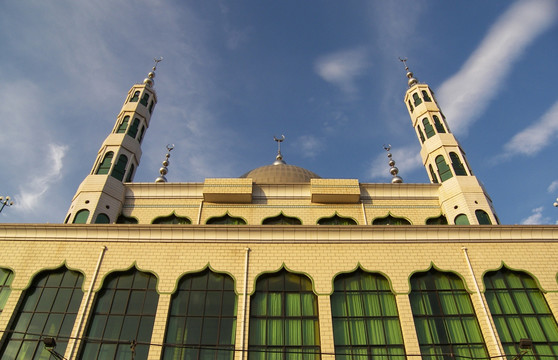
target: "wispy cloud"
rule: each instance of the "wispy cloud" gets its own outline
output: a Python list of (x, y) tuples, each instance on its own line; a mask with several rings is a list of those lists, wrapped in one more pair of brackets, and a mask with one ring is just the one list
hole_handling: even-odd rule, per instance
[(466, 133), (468, 128), (482, 113), (496, 94), (509, 73), (513, 65), (519, 58), (530, 44), (552, 24), (558, 13), (558, 3), (554, 0), (520, 0), (510, 7), (497, 21), (491, 28), (482, 42), (465, 63), (459, 72), (443, 83), (437, 91), (438, 98), (451, 124), (451, 128), (455, 134)]
[[(399, 175), (405, 180), (405, 173), (409, 173), (423, 166), (420, 156), (420, 149), (416, 146), (406, 146), (408, 147), (395, 148), (391, 150), (393, 160), (397, 163), (395, 165), (399, 170)], [(386, 153), (381, 153), (372, 161), (370, 173), (369, 174), (372, 179), (391, 178), (391, 174), (389, 172), (388, 159)]]
[(548, 218), (543, 216), (543, 207), (539, 207), (532, 210), (532, 214), (526, 218), (524, 218), (521, 222), (521, 224), (526, 225), (537, 225), (549, 223), (550, 219)]
[(547, 189), (548, 192), (550, 193), (554, 192), (558, 190), (558, 180), (556, 180), (552, 182)]
[(324, 148), (323, 142), (319, 140), (316, 136), (310, 135), (302, 135), (295, 140), (295, 146), (300, 150), (296, 151), (304, 157), (309, 158), (313, 158), (317, 156)]
[(368, 54), (364, 48), (357, 48), (337, 52), (323, 56), (317, 59), (314, 66), (316, 73), (326, 81), (338, 86), (345, 94), (354, 94), (357, 90), (355, 82), (357, 77), (365, 72), (365, 70), (369, 65)]
[(517, 154), (532, 156), (535, 155), (547, 146), (551, 144), (552, 141), (558, 138), (558, 100), (540, 119), (530, 126), (518, 133), (509, 141), (504, 146), (504, 156), (507, 157)]

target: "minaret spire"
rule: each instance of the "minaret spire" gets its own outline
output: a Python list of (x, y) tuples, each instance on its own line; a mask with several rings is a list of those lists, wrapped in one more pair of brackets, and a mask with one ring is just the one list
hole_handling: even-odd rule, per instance
[(165, 155), (165, 159), (162, 163), (163, 166), (161, 167), (159, 171), (160, 175), (155, 181), (156, 183), (167, 182), (167, 180), (165, 176), (168, 172), (168, 167), (169, 163), (170, 153), (173, 149), (174, 148), (174, 144), (169, 144), (166, 146), (167, 150), (167, 154)]
[(407, 58), (399, 58), (399, 59), (404, 65), (407, 72), (406, 75), (408, 79), (408, 84), (409, 88), (413, 86), (418, 83), (418, 81), (415, 77), (414, 79), (414, 75), (409, 69), (409, 68), (406, 63), (408, 61)]
[(278, 138), (274, 136), (274, 141), (276, 141), (278, 146), (278, 150), (275, 162), (274, 161), (273, 165), (279, 165), (286, 164), (286, 163), (283, 159), (283, 157), (281, 153), (281, 143), (285, 140), (285, 136), (281, 134), (281, 138)]
[(391, 148), (391, 144), (387, 144), (386, 146), (384, 143), (384, 149), (387, 153), (388, 160), (389, 158), (388, 164), (390, 167), (390, 173), (393, 177), (391, 181), (391, 183), (401, 183), (404, 181), (403, 180), (398, 174), (399, 171), (397, 167), (395, 167), (395, 162), (392, 157), (392, 155), (390, 152)]

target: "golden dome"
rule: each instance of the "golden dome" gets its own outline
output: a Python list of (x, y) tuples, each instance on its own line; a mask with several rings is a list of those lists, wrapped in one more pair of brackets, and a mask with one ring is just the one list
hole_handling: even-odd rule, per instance
[(259, 167), (248, 172), (239, 177), (242, 178), (251, 178), (254, 183), (265, 184), (283, 184), (304, 183), (308, 183), (313, 178), (321, 178), (320, 176), (311, 171), (294, 165), (290, 165), (282, 163), (278, 164), (275, 164)]

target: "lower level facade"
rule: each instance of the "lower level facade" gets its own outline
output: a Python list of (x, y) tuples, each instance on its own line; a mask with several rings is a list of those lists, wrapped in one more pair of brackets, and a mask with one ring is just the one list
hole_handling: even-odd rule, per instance
[[(0, 322), (2, 359), (48, 359), (54, 352), (68, 359), (351, 359), (512, 359), (518, 355), (547, 359), (558, 358), (558, 226), (408, 226), (386, 225), (369, 226), (315, 225), (186, 225), (122, 224), (98, 225), (0, 224)], [(529, 339), (530, 349), (519, 348), (521, 339)], [(57, 346), (45, 347), (45, 339), (54, 338)]]

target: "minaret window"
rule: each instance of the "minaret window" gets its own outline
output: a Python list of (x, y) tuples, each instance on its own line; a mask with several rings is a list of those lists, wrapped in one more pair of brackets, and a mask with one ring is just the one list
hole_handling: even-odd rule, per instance
[(435, 132), (430, 122), (429, 122), (428, 118), (425, 118), (422, 120), (427, 138), (430, 138), (435, 135)]
[(130, 168), (128, 172), (128, 175), (126, 179), (126, 182), (131, 182), (133, 178), (135, 168), (133, 162), (130, 166)]
[(141, 143), (143, 139), (145, 131), (145, 126), (142, 126), (141, 131), (140, 129), (140, 134), (138, 138), (138, 142)]
[(257, 280), (255, 293), (251, 296), (250, 306), (249, 341), (248, 359), (295, 359), (316, 360), (320, 359), (320, 338), (317, 297), (312, 290), (312, 282), (305, 276), (292, 273), (283, 269), (276, 273), (263, 275)]
[(333, 320), (333, 329), (336, 359), (405, 359), (405, 351), (395, 296), (392, 292), (388, 281), (384, 276), (365, 272), (360, 269), (352, 273), (337, 276), (334, 281), (334, 291), (331, 297), (331, 308)]
[(118, 129), (117, 128), (117, 133), (125, 133), (127, 129), (129, 121), (130, 116), (125, 116), (122, 121)]
[(428, 92), (424, 90), (422, 90), (422, 94), (424, 99), (426, 102), (430, 102), (432, 101), (429, 95), (428, 96)]
[(130, 100), (130, 102), (137, 102), (139, 99), (140, 91), (135, 91), (134, 94)]
[(459, 157), (456, 153), (452, 152), (449, 153), (452, 165), (454, 171), (457, 176), (467, 176), (467, 173)]
[(435, 159), (439, 176), (442, 182), (443, 182), (453, 177), (453, 175), (450, 168), (442, 155), (438, 155)]
[(466, 214), (460, 214), (456, 216), (454, 220), (455, 225), (470, 225), (470, 223)]
[(96, 173), (97, 174), (101, 175), (106, 174), (108, 174), (112, 163), (112, 159), (114, 154), (113, 152), (109, 152), (107, 153), (106, 153)]
[(422, 102), (422, 100), (418, 94), (419, 93), (415, 93), (412, 95), (413, 97), (415, 107), (421, 104)]
[(127, 134), (128, 135), (135, 139), (137, 134), (140, 121), (138, 118), (135, 118), (134, 121), (131, 126), (130, 126), (128, 131)]
[(429, 164), (429, 169), (433, 184), (434, 183), (439, 183), (438, 179), (435, 172), (434, 171), (432, 165)]
[(436, 130), (439, 133), (446, 133), (446, 131), (444, 127), (439, 118), (435, 115), (433, 115), (433, 118)]
[(236, 327), (236, 303), (237, 297), (234, 290), (234, 282), (230, 275), (216, 273), (207, 269), (202, 272), (184, 276), (179, 282), (176, 292), (172, 295), (163, 350), (162, 360), (187, 359), (233, 359)]
[(96, 219), (95, 222), (97, 224), (108, 224), (110, 223), (110, 219), (109, 218), (106, 214), (102, 213), (101, 213), (99, 214), (98, 214)]
[(425, 139), (424, 135), (420, 127), (421, 126), (417, 126), (417, 129), (421, 143), (424, 143)]
[(149, 94), (145, 93), (140, 101), (141, 104), (145, 106), (149, 105), (148, 104)]
[(479, 209), (475, 211), (475, 214), (480, 225), (492, 225), (492, 223), (489, 216), (485, 211)]
[(121, 154), (118, 159), (118, 160), (111, 173), (111, 176), (121, 181), (123, 180), (126, 169), (127, 161), (128, 163), (128, 159), (125, 154)]
[(153, 110), (154, 104), (154, 103), (152, 100), (151, 102), (148, 109), (148, 110), (151, 115)]
[(410, 100), (408, 100), (408, 104), (411, 114), (414, 110), (414, 107), (412, 105)]
[(83, 210), (78, 211), (75, 216), (73, 222), (75, 224), (84, 224), (86, 223), (90, 213), (89, 210), (85, 209), (81, 209)]

